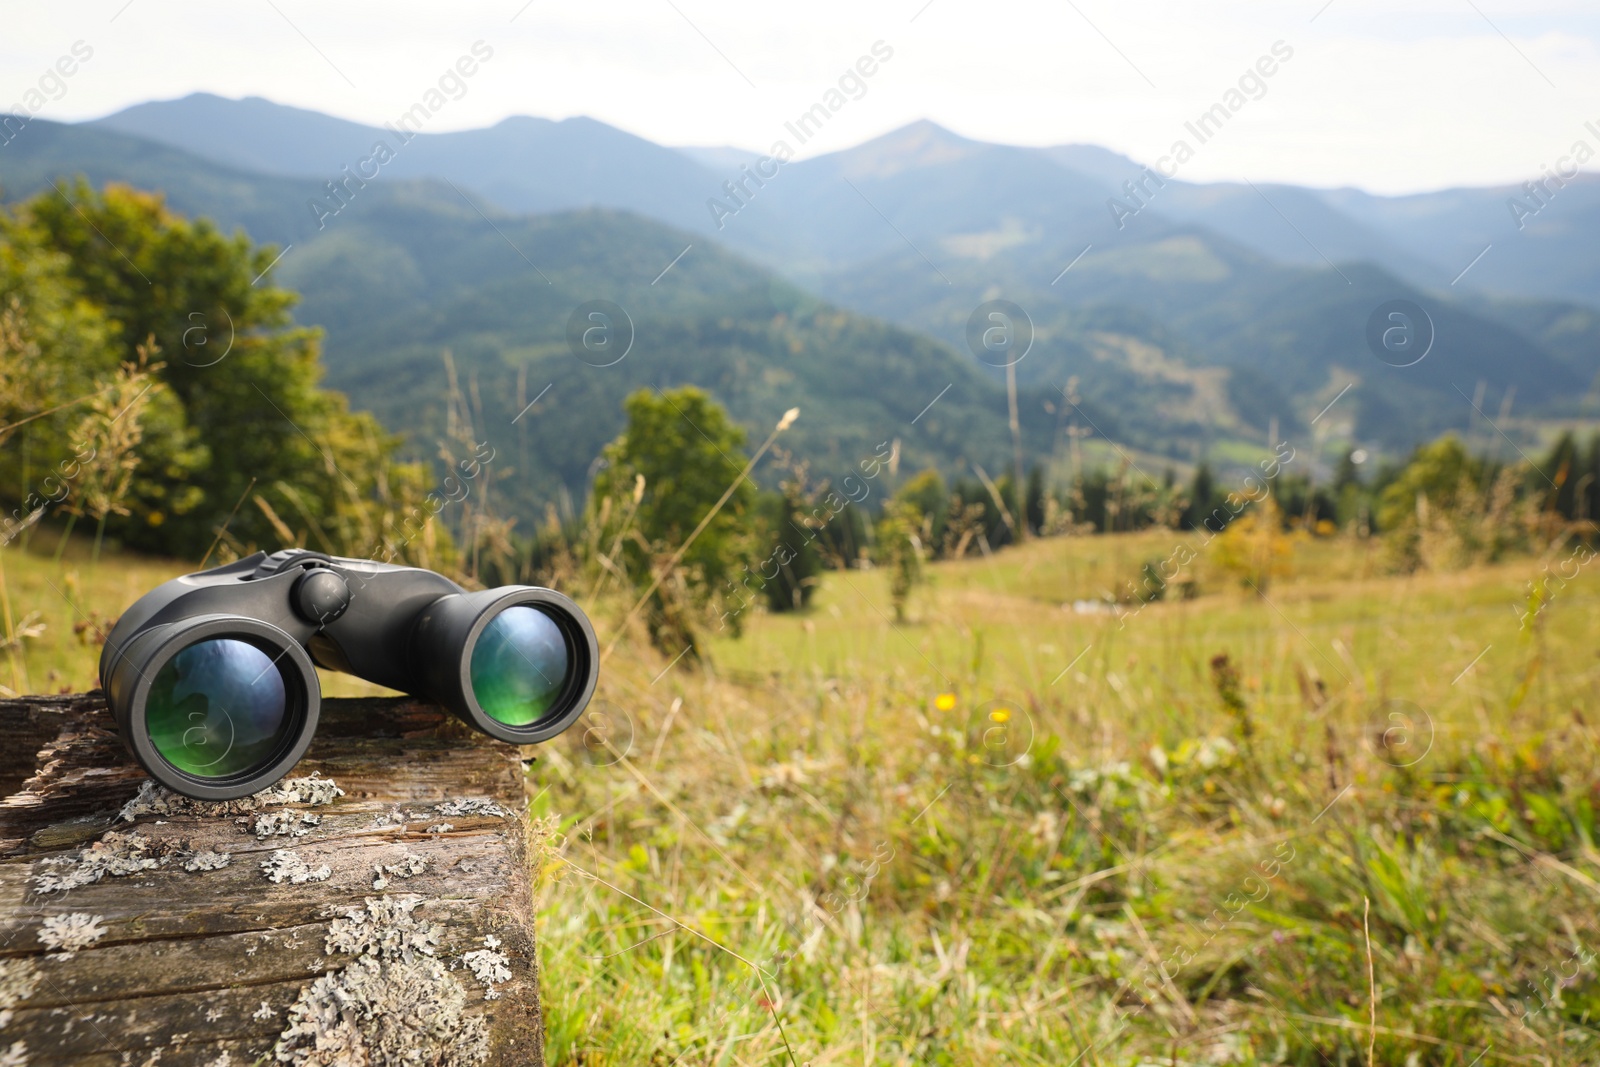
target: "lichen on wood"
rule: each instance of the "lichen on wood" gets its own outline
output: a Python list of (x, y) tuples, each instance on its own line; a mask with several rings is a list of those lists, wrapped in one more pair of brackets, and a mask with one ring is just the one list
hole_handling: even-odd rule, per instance
[(51, 950), (70, 953), (89, 946), (103, 937), (106, 931), (101, 924), (104, 917), (85, 913), (68, 913), (49, 917), (44, 922), (38, 936), (41, 943)]
[(488, 1056), (488, 1034), (482, 1019), (466, 1015), (466, 993), (436, 957), (443, 932), (436, 924), (414, 916), (422, 897), (411, 895), (367, 899), (365, 906), (331, 923), (325, 943), (328, 953), (357, 957), (347, 967), (323, 976), (304, 990), (288, 1012), (289, 1022), (273, 1049), (279, 1063), (318, 1065), (435, 1063), (452, 1067), (478, 1067)]
[(267, 880), (277, 884), (288, 883), (297, 885), (312, 882), (328, 881), (333, 871), (327, 863), (313, 868), (297, 853), (291, 850), (275, 850), (268, 859), (261, 862), (260, 867)]
[(227, 852), (218, 852), (209, 849), (191, 853), (182, 859), (185, 871), (193, 872), (217, 870), (227, 866), (231, 863), (231, 854)]
[[(318, 737), (293, 778), (242, 801), (194, 802), (155, 785), (128, 761), (98, 695), (0, 701), (0, 730), (26, 720), (12, 735), (41, 739), (34, 769), (9, 769), (15, 789), (0, 805), (0, 1065), (245, 1064), (448, 1064), (454, 1067), (542, 1064), (542, 1035), (524, 842), (522, 772), (514, 750), (467, 732), (438, 709), (407, 700), (325, 700)], [(264, 865), (287, 876), (272, 882)]]

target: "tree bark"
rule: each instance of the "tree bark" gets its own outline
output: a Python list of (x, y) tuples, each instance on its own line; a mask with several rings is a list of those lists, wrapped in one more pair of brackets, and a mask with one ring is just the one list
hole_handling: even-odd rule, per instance
[(100, 693), (0, 701), (0, 988), (0, 1066), (332, 1064), (543, 1065), (543, 1047), (522, 770), (517, 751), (465, 728), (439, 708), (404, 699), (325, 700), (316, 739), (290, 780), (244, 801), (211, 804), (186, 800), (153, 785), (126, 753)]

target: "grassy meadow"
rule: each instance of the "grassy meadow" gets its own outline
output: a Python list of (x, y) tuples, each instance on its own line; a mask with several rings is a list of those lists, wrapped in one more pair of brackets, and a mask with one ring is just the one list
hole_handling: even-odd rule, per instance
[[(534, 811), (560, 815), (564, 843), (545, 866), (544, 946), (553, 1062), (609, 1063), (1298, 1063), (1593, 1063), (1599, 1051), (1594, 974), (1593, 732), (1583, 710), (1595, 676), (1596, 595), (1576, 581), (1522, 630), (1535, 559), (1454, 574), (1386, 578), (1368, 546), (1346, 539), (1298, 542), (1290, 576), (1259, 597), (1199, 568), (1202, 595), (1123, 618), (1073, 611), (1071, 602), (1107, 594), (1187, 535), (1156, 533), (1040, 542), (992, 557), (936, 565), (907, 626), (889, 625), (885, 585), (876, 573), (832, 573), (809, 617), (759, 616), (742, 639), (713, 647), (715, 670), (698, 674), (619, 656), (607, 665), (606, 696), (633, 717), (630, 758), (598, 773), (565, 745), (541, 765)], [(1552, 974), (1583, 979), (1552, 992)]]
[[(1375, 542), (1297, 536), (1285, 570), (1261, 596), (1224, 576), (1203, 548), (1191, 569), (1198, 595), (1109, 611), (1103, 599), (1195, 535), (1161, 531), (1039, 541), (980, 558), (930, 564), (904, 624), (894, 624), (883, 571), (830, 571), (805, 615), (749, 614), (742, 638), (711, 637), (701, 667), (657, 653), (630, 631), (606, 660), (592, 720), (539, 750), (529, 777), (550, 1064), (919, 1064), (1588, 1064), (1600, 1061), (1600, 983), (1595, 980), (1600, 861), (1595, 852), (1596, 734), (1591, 696), (1600, 668), (1600, 587), (1584, 572), (1531, 614), (1526, 584), (1551, 560), (1527, 558), (1450, 573), (1388, 574)], [(92, 685), (96, 644), (72, 631), (89, 614), (103, 621), (183, 564), (68, 548), (58, 564), (48, 530), (3, 552), (7, 646), (0, 684), (30, 692)], [(627, 607), (572, 582), (607, 646)], [(362, 692), (362, 683), (324, 676), (329, 694)]]

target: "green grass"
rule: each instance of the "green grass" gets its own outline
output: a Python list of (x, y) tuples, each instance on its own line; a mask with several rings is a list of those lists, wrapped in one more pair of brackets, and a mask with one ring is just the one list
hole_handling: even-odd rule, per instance
[[(831, 574), (808, 616), (757, 616), (741, 640), (714, 642), (710, 672), (620, 654), (608, 663), (601, 695), (630, 717), (634, 736), (626, 763), (594, 767), (569, 736), (535, 770), (535, 812), (562, 815), (544, 878), (542, 924), (552, 1063), (1074, 1063), (1366, 1063), (1369, 1039), (1381, 1064), (1592, 1063), (1600, 1052), (1600, 990), (1592, 963), (1568, 962), (1595, 942), (1594, 733), (1585, 715), (1595, 680), (1600, 597), (1578, 580), (1524, 633), (1514, 610), (1538, 564), (1530, 559), (1460, 574), (1383, 577), (1377, 552), (1348, 540), (1299, 542), (1293, 575), (1257, 598), (1201, 564), (1199, 599), (1151, 605), (1128, 619), (1072, 611), (1071, 602), (1110, 593), (1186, 538), (1158, 533), (1044, 542), (984, 559), (937, 565), (906, 626), (891, 626), (886, 582), (876, 573)], [(1531, 995), (1545, 968), (1579, 978), (1544, 1010)], [(1219, 694), (1211, 660), (1224, 653), (1240, 678), (1232, 711)], [(1008, 737), (984, 749), (985, 712), (1009, 710)], [(1369, 989), (1364, 911), (1375, 977)]]
[[(539, 926), (551, 1064), (1368, 1064), (1419, 1064), (1588, 1064), (1600, 1059), (1597, 905), (1595, 685), (1599, 671), (1600, 587), (1584, 572), (1524, 630), (1525, 586), (1544, 561), (1524, 559), (1458, 573), (1386, 577), (1378, 550), (1350, 539), (1298, 540), (1291, 570), (1261, 597), (1233, 585), (1201, 555), (1198, 599), (1154, 603), (1127, 617), (1076, 612), (1071, 603), (1111, 594), (1188, 537), (1163, 532), (1042, 541), (988, 558), (933, 565), (904, 625), (894, 626), (880, 572), (831, 573), (805, 616), (753, 615), (741, 640), (711, 639), (708, 666), (695, 671), (625, 640), (605, 664), (598, 698), (621, 758), (585, 747), (579, 730), (543, 747), (529, 778), (539, 848)], [(4, 665), (16, 682), (82, 684), (96, 651), (71, 635), (72, 610), (44, 579), (106, 616), (178, 566), (108, 555), (95, 570), (71, 552), (59, 568), (38, 545), (1, 552), (13, 618), (37, 610), (47, 629)], [(593, 605), (604, 646), (622, 607)]]

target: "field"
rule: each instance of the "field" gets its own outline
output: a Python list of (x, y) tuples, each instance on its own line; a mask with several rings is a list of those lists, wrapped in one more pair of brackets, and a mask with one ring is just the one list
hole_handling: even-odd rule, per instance
[[(1342, 537), (1296, 541), (1288, 572), (1259, 595), (1227, 579), (1200, 552), (1197, 596), (1107, 610), (1101, 598), (1193, 537), (1159, 532), (1040, 541), (988, 557), (932, 565), (904, 624), (894, 624), (881, 572), (828, 572), (814, 608), (803, 616), (751, 615), (741, 639), (711, 638), (701, 667), (650, 651), (630, 634), (607, 660), (590, 724), (541, 749), (530, 774), (550, 1063), (612, 1064), (1588, 1064), (1600, 1059), (1600, 981), (1596, 977), (1596, 729), (1592, 726), (1600, 595), (1584, 573), (1539, 605), (1526, 586), (1551, 560), (1526, 558), (1455, 573), (1390, 576), (1375, 545)], [(9, 646), (0, 684), (37, 690), (90, 685), (96, 648), (72, 634), (74, 618), (108, 616), (180, 565), (108, 554), (96, 567), (73, 549), (56, 565), (47, 533), (25, 551), (4, 551), (7, 635), (32, 611), (43, 632)], [(604, 647), (624, 607), (591, 603)]]

